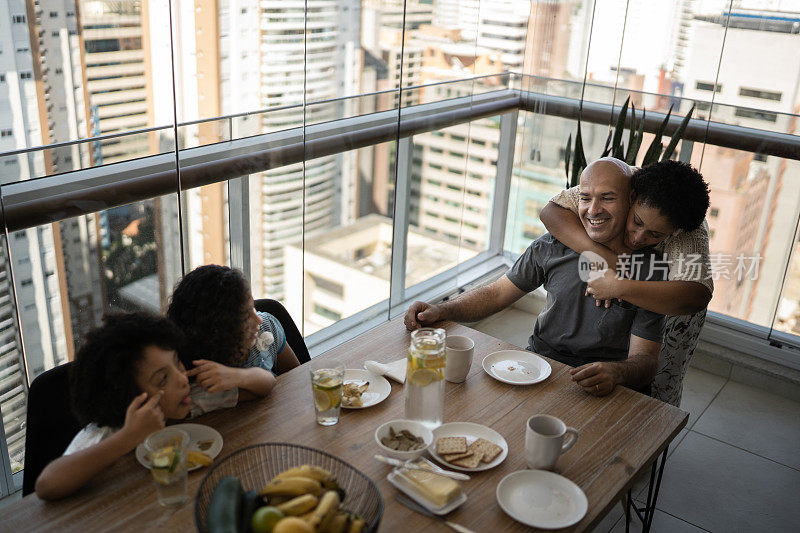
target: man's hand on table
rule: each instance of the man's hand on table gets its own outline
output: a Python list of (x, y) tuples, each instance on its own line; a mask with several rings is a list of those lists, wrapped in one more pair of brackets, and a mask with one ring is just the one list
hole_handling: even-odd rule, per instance
[(415, 301), (409, 308), (406, 313), (404, 319), (404, 323), (409, 332), (426, 325), (434, 323), (444, 319), (444, 314), (440, 306), (436, 305), (431, 305), (421, 301)]
[(610, 394), (614, 389), (619, 380), (616, 370), (613, 364), (601, 362), (594, 362), (571, 369), (570, 374), (573, 380), (587, 392), (595, 396), (604, 396)]

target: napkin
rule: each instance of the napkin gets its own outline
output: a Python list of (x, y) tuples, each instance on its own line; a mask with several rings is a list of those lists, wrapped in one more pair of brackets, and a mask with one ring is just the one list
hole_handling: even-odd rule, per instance
[(371, 360), (364, 363), (364, 367), (366, 370), (375, 374), (382, 375), (394, 380), (401, 384), (405, 382), (407, 360), (404, 358), (388, 364), (380, 363)]

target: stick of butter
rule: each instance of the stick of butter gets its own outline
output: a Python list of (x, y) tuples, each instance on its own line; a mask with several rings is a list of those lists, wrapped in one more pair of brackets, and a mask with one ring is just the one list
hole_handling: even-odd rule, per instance
[(412, 483), (412, 484), (422, 495), (432, 503), (439, 507), (446, 505), (450, 502), (459, 497), (461, 490), (460, 484), (454, 480), (431, 472), (420, 470), (410, 470), (402, 469), (401, 474)]

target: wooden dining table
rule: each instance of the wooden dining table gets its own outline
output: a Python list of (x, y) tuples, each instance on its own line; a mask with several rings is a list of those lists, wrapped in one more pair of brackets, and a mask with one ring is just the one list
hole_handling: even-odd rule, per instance
[[(444, 422), (465, 421), (486, 425), (501, 434), (508, 443), (508, 456), (493, 469), (475, 473), (462, 485), (469, 499), (447, 518), (477, 531), (522, 531), (531, 529), (506, 515), (496, 500), (496, 486), (507, 475), (526, 468), (524, 453), (526, 419), (540, 412), (556, 416), (580, 432), (576, 445), (560, 457), (554, 471), (579, 485), (588, 499), (588, 511), (579, 523), (562, 531), (591, 530), (619, 500), (639, 473), (646, 471), (687, 423), (688, 414), (674, 407), (620, 386), (605, 397), (592, 397), (571, 381), (567, 366), (549, 359), (553, 371), (545, 381), (523, 387), (500, 382), (487, 375), (480, 363), (487, 354), (517, 347), (457, 323), (442, 323), (448, 334), (466, 335), (475, 341), (474, 359), (465, 383), (446, 383)], [(371, 478), (377, 484), (385, 505), (379, 531), (449, 530), (442, 523), (412, 511), (395, 500), (396, 489), (386, 480), (392, 468), (372, 458), (379, 450), (373, 435), (379, 424), (404, 417), (403, 385), (392, 381), (390, 397), (375, 406), (358, 410), (343, 410), (338, 424), (325, 428), (316, 423), (307, 363), (280, 376), (270, 396), (192, 420), (219, 430), (225, 442), (217, 460), (248, 445), (264, 442), (296, 443), (320, 449), (345, 460)], [(154, 530), (195, 531), (194, 498), (207, 469), (191, 472), (188, 481), (189, 501), (176, 509), (164, 509), (157, 503), (155, 485), (148, 471), (129, 453), (73, 496), (54, 502), (44, 502), (32, 494), (0, 510), (0, 529), (20, 533), (26, 531), (149, 531)], [(411, 339), (400, 317), (365, 333), (319, 356), (344, 363), (349, 368), (362, 368), (365, 361), (391, 362), (405, 357)]]

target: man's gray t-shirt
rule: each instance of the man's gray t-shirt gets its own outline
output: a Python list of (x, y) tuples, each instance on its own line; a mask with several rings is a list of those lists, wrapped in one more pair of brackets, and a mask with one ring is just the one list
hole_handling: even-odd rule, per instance
[[(538, 317), (529, 340), (529, 349), (533, 351), (572, 366), (576, 366), (597, 361), (617, 361), (627, 359), (630, 334), (656, 342), (663, 342), (665, 319), (663, 315), (644, 310), (625, 302), (621, 304), (615, 300), (611, 307), (596, 306), (594, 298), (585, 296), (586, 283), (579, 277), (579, 254), (562, 244), (547, 232), (534, 241), (519, 258), (506, 275), (521, 291), (530, 292), (543, 285), (548, 294), (545, 308)], [(640, 251), (633, 254), (631, 262), (642, 261), (646, 268), (641, 268), (638, 279), (644, 279), (650, 273), (649, 280), (658, 280), (663, 278), (652, 275), (652, 264), (655, 254), (649, 251)]]

